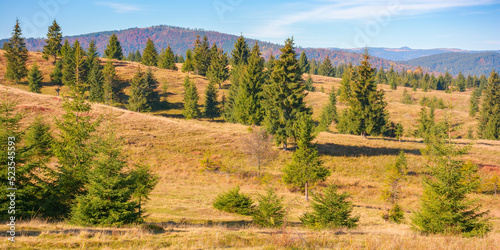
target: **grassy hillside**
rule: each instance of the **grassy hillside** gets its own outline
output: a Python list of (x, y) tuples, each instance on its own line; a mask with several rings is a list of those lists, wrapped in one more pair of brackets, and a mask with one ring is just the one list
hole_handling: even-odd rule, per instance
[[(51, 223), (35, 220), (28, 220), (21, 223), (16, 230), (25, 234), (14, 244), (4, 241), (0, 244), (0, 248), (122, 248), (153, 249), (167, 247), (178, 249), (222, 248), (250, 248), (277, 249), (294, 247), (305, 248), (314, 248), (419, 249), (493, 249), (500, 244), (500, 196), (473, 194), (493, 216), (494, 231), (483, 238), (462, 238), (454, 236), (425, 236), (414, 233), (408, 224), (399, 225), (386, 222), (381, 218), (381, 212), (390, 206), (380, 198), (383, 185), (385, 167), (394, 161), (400, 150), (406, 151), (410, 173), (402, 192), (402, 206), (407, 211), (406, 218), (410, 217), (412, 211), (418, 208), (418, 200), (422, 191), (421, 179), (426, 161), (419, 151), (424, 145), (421, 140), (406, 136), (401, 143), (393, 139), (372, 137), (367, 140), (357, 136), (321, 132), (317, 138), (317, 144), (324, 166), (332, 170), (332, 174), (322, 186), (329, 183), (337, 184), (340, 191), (348, 191), (355, 206), (354, 215), (360, 215), (360, 226), (351, 230), (344, 229), (315, 231), (301, 227), (298, 217), (309, 208), (301, 194), (288, 191), (281, 181), (281, 168), (291, 159), (292, 151), (285, 152), (275, 147), (276, 158), (263, 168), (264, 176), (257, 179), (257, 169), (248, 160), (242, 139), (249, 134), (247, 126), (216, 121), (182, 119), (182, 82), (185, 74), (181, 72), (154, 68), (153, 71), (160, 83), (167, 82), (171, 110), (142, 114), (120, 108), (93, 104), (93, 116), (104, 116), (104, 124), (111, 124), (124, 141), (124, 147), (131, 163), (148, 163), (161, 178), (145, 207), (149, 215), (146, 219), (147, 223), (159, 225), (165, 228), (166, 232), (154, 233), (143, 230), (138, 225), (121, 228), (85, 228), (63, 223)], [(214, 209), (211, 204), (217, 195), (235, 186), (240, 185), (242, 192), (255, 196), (271, 185), (284, 197), (288, 208), (287, 227), (278, 229), (262, 229), (253, 225), (248, 217), (225, 213)], [(17, 110), (25, 114), (24, 126), (39, 115), (51, 123), (62, 114), (62, 98), (55, 96), (55, 86), (50, 86), (48, 75), (53, 66), (41, 59), (41, 53), (30, 53), (29, 65), (34, 61), (41, 65), (45, 79), (42, 95), (26, 92), (27, 85), (13, 85), (4, 81), (5, 59), (0, 50), (0, 97), (18, 102)], [(464, 123), (457, 134), (464, 137), (468, 127), (476, 125), (476, 121), (468, 116), (468, 99), (471, 92), (447, 94), (439, 91), (423, 92), (410, 92), (416, 100), (414, 105), (401, 104), (403, 87), (394, 91), (385, 86), (379, 86), (385, 90), (391, 120), (404, 123), (405, 131), (413, 131), (420, 106), (417, 101), (424, 96), (441, 98), (445, 101), (452, 101), (456, 109), (452, 112), (455, 122)], [(500, 171), (500, 141), (458, 139), (461, 144), (474, 143), (473, 148), (467, 158), (482, 166), (481, 173)], [(333, 86), (338, 90), (340, 79), (313, 75), (316, 89), (324, 88), (326, 93), (310, 92), (306, 100), (313, 108), (315, 118), (328, 98), (327, 94)], [(124, 85), (130, 80), (139, 64), (115, 61), (117, 73)], [(220, 172), (206, 171), (200, 163), (206, 154), (221, 166)], [(192, 76), (201, 94), (207, 83), (204, 77)], [(436, 114), (439, 120), (445, 112), (437, 109)], [(219, 95), (227, 94), (227, 89), (223, 89)], [(0, 229), (5, 233), (7, 226), (3, 225)]]

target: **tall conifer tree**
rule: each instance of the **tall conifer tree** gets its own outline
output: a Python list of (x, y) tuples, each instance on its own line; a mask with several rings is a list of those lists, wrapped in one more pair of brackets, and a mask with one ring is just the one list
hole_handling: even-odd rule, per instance
[(104, 52), (107, 58), (110, 59), (116, 59), (121, 60), (123, 56), (123, 51), (120, 43), (115, 33), (114, 33), (110, 36), (108, 44)]
[(39, 69), (38, 65), (34, 62), (30, 71), (28, 75), (28, 85), (31, 92), (40, 93), (42, 92), (40, 90), (42, 86), (43, 77), (41, 72)]
[(148, 38), (145, 49), (143, 50), (141, 62), (145, 65), (148, 66), (157, 66), (158, 60), (158, 53), (154, 43), (150, 38)]
[(189, 48), (186, 52), (186, 59), (183, 64), (181, 70), (183, 72), (190, 72), (194, 71), (194, 64), (192, 56), (192, 53), (190, 49)]
[(248, 63), (248, 59), (250, 51), (246, 42), (243, 36), (240, 36), (235, 43), (232, 52), (232, 68), (230, 74), (231, 87), (230, 85), (227, 101), (224, 105), (224, 120), (231, 122), (236, 122), (234, 111), (235, 102), (238, 95), (239, 87), (245, 65)]
[(184, 105), (183, 114), (186, 119), (191, 119), (200, 117), (200, 113), (198, 105), (199, 96), (197, 90), (196, 85), (190, 80), (188, 75), (186, 75), (183, 86), (184, 86)]
[(488, 79), (488, 84), (486, 88), (483, 92), (483, 98), (479, 121), (479, 136), (484, 139), (489, 139), (496, 140), (500, 139), (500, 78), (497, 72), (493, 70), (490, 75)]
[(62, 46), (61, 41), (62, 43), (62, 34), (60, 26), (57, 23), (55, 19), (50, 27), (49, 27), (47, 35), (47, 39), (45, 40), (46, 44), (43, 49), (42, 53), (42, 57), (46, 60), (48, 60), (50, 56), (54, 58), (54, 62), (53, 63), (55, 64), (57, 59), (57, 55), (59, 55)]
[(226, 53), (224, 53), (222, 49), (218, 49), (214, 43), (212, 50), (211, 56), (212, 56), (210, 65), (208, 69), (207, 76), (208, 80), (213, 83), (218, 85), (219, 89), (223, 88), (222, 87), (222, 83), (229, 78), (229, 73), (227, 56)]
[(16, 83), (20, 83), (21, 79), (27, 76), (28, 71), (26, 63), (28, 59), (28, 51), (23, 37), (22, 36), (22, 32), (19, 24), (19, 20), (16, 20), (16, 24), (12, 33), (12, 35), (8, 42), (4, 44), (5, 56), (7, 60), (7, 64), (5, 78), (12, 80)]
[(300, 55), (299, 62), (299, 66), (303, 74), (308, 73), (310, 68), (309, 62), (305, 52), (303, 50)]

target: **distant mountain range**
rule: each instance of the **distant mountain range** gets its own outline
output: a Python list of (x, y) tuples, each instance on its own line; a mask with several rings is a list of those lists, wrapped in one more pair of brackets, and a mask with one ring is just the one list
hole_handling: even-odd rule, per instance
[[(438, 54), (454, 52), (459, 53), (474, 53), (493, 52), (500, 53), (500, 50), (494, 51), (477, 51), (465, 50), (453, 48), (447, 48), (425, 49), (413, 49), (408, 47), (394, 48), (368, 47), (369, 53), (374, 56), (385, 59), (393, 61), (406, 61), (421, 57), (434, 55)], [(355, 48), (351, 49), (341, 49), (346, 51), (355, 52), (362, 52), (365, 48)], [(335, 50), (340, 50), (337, 48), (331, 48)]]
[[(387, 69), (393, 66), (396, 70), (409, 69), (413, 70), (420, 66), (427, 72), (444, 72), (449, 69), (455, 76), (460, 70), (464, 73), (481, 74), (499, 68), (498, 54), (490, 52), (486, 53), (477, 53), (456, 49), (435, 49), (429, 50), (411, 49), (407, 47), (397, 49), (385, 48), (368, 48), (372, 57), (371, 62), (374, 67)], [(65, 37), (72, 43), (77, 39), (85, 49), (93, 38), (101, 56), (112, 33), (116, 34), (121, 43), (125, 56), (130, 52), (144, 49), (148, 38), (152, 39), (158, 50), (165, 48), (170, 45), (174, 53), (184, 55), (187, 49), (192, 48), (197, 34), (201, 37), (206, 36), (211, 44), (215, 43), (229, 54), (239, 36), (200, 29), (194, 29), (163, 25), (144, 28), (131, 28), (123, 30), (107, 31)], [(363, 49), (308, 48), (297, 47), (296, 51), (300, 54), (304, 50), (309, 59), (323, 60), (327, 55), (334, 65), (346, 63), (358, 64), (362, 59), (361, 53)], [(271, 53), (277, 56), (282, 45), (246, 38), (247, 42), (250, 48), (257, 42), (264, 57), (267, 58)], [(27, 47), (31, 51), (41, 51), (45, 43), (43, 38), (26, 38)], [(454, 57), (442, 52), (453, 52), (462, 55)], [(9, 39), (2, 39), (0, 42), (0, 46)]]

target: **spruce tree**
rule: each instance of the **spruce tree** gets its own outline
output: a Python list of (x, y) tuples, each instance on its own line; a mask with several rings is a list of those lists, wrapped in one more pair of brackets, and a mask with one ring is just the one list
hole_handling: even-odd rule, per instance
[(16, 24), (14, 27), (11, 38), (4, 44), (3, 48), (5, 51), (4, 57), (5, 55), (7, 63), (5, 78), (8, 79), (13, 80), (16, 84), (20, 82), (23, 78), (27, 76), (28, 71), (26, 63), (28, 59), (28, 51), (23, 37), (22, 37), (22, 32), (19, 24), (19, 20), (16, 19)]
[(423, 182), (424, 186), (424, 190), (420, 200), (420, 209), (414, 215), (412, 219), (412, 225), (414, 229), (427, 234), (462, 234), (465, 236), (482, 236), (491, 230), (491, 224), (488, 217), (488, 211), (480, 212), (479, 210), (481, 206), (466, 196), (478, 187), (479, 179), (472, 177), (476, 175), (478, 170), (476, 165), (467, 166), (459, 157), (467, 152), (468, 148), (459, 148), (455, 145), (449, 139), (446, 141), (436, 138), (428, 144), (424, 153), (429, 156), (432, 163), (431, 165), (427, 165), (429, 176), (424, 176)]
[(338, 128), (341, 133), (348, 133), (361, 134), (365, 139), (367, 134), (378, 135), (383, 133), (387, 123), (387, 113), (385, 109), (387, 104), (384, 100), (384, 94), (383, 90), (377, 90), (373, 75), (374, 70), (368, 61), (369, 59), (368, 51), (365, 49), (364, 59), (358, 67), (358, 73), (356, 79), (352, 84), (351, 89), (351, 96), (348, 100), (349, 108), (343, 115), (347, 115), (347, 117), (342, 118)]
[(198, 102), (199, 98), (196, 86), (189, 78), (188, 74), (185, 78), (183, 85), (184, 87), (184, 105), (183, 114), (186, 119), (192, 119), (197, 118), (200, 116), (200, 112), (198, 106)]
[(198, 34), (194, 46), (194, 54), (193, 58), (195, 70), (196, 74), (203, 76), (206, 76), (210, 63), (211, 58), (210, 47), (207, 36), (206, 35), (204, 36), (202, 41), (199, 40), (200, 38)]
[(308, 73), (308, 76), (305, 82), (305, 90), (310, 91), (308, 92), (313, 92), (315, 91), (315, 87), (313, 85), (313, 80), (310, 73), (309, 75)]
[(324, 189), (322, 193), (313, 196), (312, 206), (313, 210), (312, 212), (307, 212), (299, 218), (305, 226), (311, 227), (316, 229), (329, 228), (336, 228), (343, 227), (352, 228), (356, 227), (359, 220), (359, 216), (353, 216), (351, 215), (353, 208), (352, 202), (346, 201), (347, 198), (349, 198), (349, 194), (345, 192), (341, 194), (337, 194), (337, 190), (335, 186), (331, 185)]
[(134, 184), (133, 175), (125, 171), (126, 165), (126, 161), (122, 155), (120, 146), (112, 133), (108, 138), (98, 144), (97, 150), (98, 152), (92, 163), (92, 168), (88, 175), (88, 181), (85, 185), (86, 193), (77, 196), (71, 211), (71, 221), (74, 223), (87, 226), (96, 225), (112, 225), (117, 226), (137, 222), (140, 216), (137, 210), (138, 206), (137, 202), (131, 200), (134, 193)]
[(404, 218), (404, 213), (400, 207), (398, 202), (400, 198), (400, 190), (402, 186), (402, 182), (406, 179), (405, 178), (407, 171), (407, 165), (405, 152), (401, 150), (399, 155), (396, 160), (394, 164), (388, 165), (386, 169), (386, 180), (385, 187), (383, 193), (383, 198), (391, 204), (391, 208), (388, 212), (387, 219), (393, 221), (397, 223), (401, 223)]
[(329, 127), (333, 122), (337, 122), (337, 111), (336, 102), (337, 100), (335, 90), (332, 86), (332, 89), (329, 95), (329, 99), (327, 104), (323, 107), (320, 117), (320, 119), (318, 127), (319, 131), (329, 131)]
[(243, 75), (240, 82), (238, 92), (234, 104), (234, 115), (237, 122), (248, 125), (255, 124), (260, 124), (263, 118), (264, 112), (262, 105), (263, 100), (263, 87), (265, 83), (264, 60), (261, 56), (260, 50), (256, 41), (248, 61), (248, 65), (245, 66), (243, 70)]
[(333, 76), (334, 72), (331, 61), (328, 56), (326, 56), (318, 70), (318, 74), (320, 75), (327, 76)]
[(148, 66), (157, 66), (158, 60), (158, 53), (154, 43), (150, 38), (148, 38), (145, 49), (143, 50), (141, 62), (145, 65)]
[(134, 193), (133, 191), (132, 197), (137, 199), (138, 207), (138, 214), (139, 218), (142, 218), (143, 211), (142, 210), (142, 206), (143, 200), (149, 200), (149, 194), (155, 187), (159, 183), (159, 178), (157, 174), (152, 173), (148, 165), (136, 165), (131, 173), (134, 189)]
[(192, 53), (190, 49), (189, 48), (186, 52), (186, 59), (182, 66), (181, 71), (184, 72), (189, 72), (187, 73), (194, 71), (194, 63), (192, 57)]
[(162, 51), (159, 57), (159, 65), (157, 65), (161, 68), (175, 70), (177, 70), (177, 68), (175, 64), (175, 56), (171, 49), (170, 45), (168, 45), (167, 49), (162, 50)]
[(304, 192), (306, 201), (308, 201), (308, 191), (310, 187), (315, 185), (319, 181), (323, 181), (331, 174), (329, 170), (322, 166), (322, 162), (319, 157), (316, 146), (311, 144), (311, 142), (315, 136), (313, 133), (314, 127), (314, 123), (309, 114), (302, 114), (297, 122), (298, 124), (298, 135), (297, 142), (298, 148), (293, 155), (292, 162), (283, 168), (283, 182), (287, 184), (293, 189), (297, 188)]
[(105, 49), (104, 53), (108, 59), (114, 59), (121, 60), (123, 56), (123, 53), (121, 45), (115, 33), (114, 33), (110, 36), (108, 44)]
[(256, 209), (252, 214), (253, 221), (258, 225), (264, 227), (279, 227), (284, 223), (284, 219), (286, 215), (286, 211), (283, 204), (283, 197), (278, 196), (273, 189), (269, 188), (264, 195), (258, 195), (258, 205)]
[(265, 86), (264, 90), (266, 102), (265, 105), (265, 116), (264, 120), (265, 126), (269, 133), (274, 135), (276, 143), (283, 143), (283, 149), (287, 150), (287, 142), (290, 137), (297, 138), (294, 129), (295, 120), (299, 117), (301, 113), (309, 112), (309, 110), (305, 105), (304, 99), (307, 94), (304, 92), (305, 87), (302, 81), (302, 73), (298, 65), (295, 52), (293, 48), (293, 39), (287, 39), (284, 46), (281, 50), (280, 59), (275, 61), (274, 69), (271, 75), (270, 83)]
[(475, 88), (469, 100), (469, 115), (474, 118), (479, 110), (480, 95), (479, 90), (480, 92), (479, 88)]
[(456, 79), (456, 85), (458, 89), (460, 92), (464, 92), (466, 90), (467, 86), (466, 79), (462, 73), (463, 72), (459, 72), (459, 73)]
[(92, 39), (89, 43), (86, 54), (86, 61), (87, 69), (90, 71), (91, 68), (94, 63), (94, 61), (98, 61), (99, 56), (96, 45), (95, 41)]
[(60, 53), (61, 48), (62, 46), (61, 41), (62, 43), (62, 34), (60, 26), (57, 23), (55, 19), (50, 27), (49, 27), (47, 35), (47, 39), (45, 40), (46, 44), (43, 49), (42, 51), (42, 55), (43, 59), (48, 60), (50, 56), (54, 58), (54, 64), (56, 63), (57, 57)]
[(396, 138), (400, 143), (401, 141), (403, 136), (404, 130), (403, 125), (401, 123), (397, 123), (396, 126), (395, 134)]
[(90, 65), (90, 70), (87, 79), (87, 84), (89, 87), (89, 98), (88, 96), (89, 101), (93, 102), (97, 102), (99, 103), (104, 102), (104, 76), (102, 72), (102, 67), (99, 62), (100, 61), (96, 58), (95, 58)]
[(205, 118), (209, 118), (212, 120), (215, 118), (220, 116), (217, 98), (217, 90), (214, 83), (210, 81), (205, 91), (205, 106), (204, 110), (203, 115)]
[(377, 72), (376, 79), (376, 83), (379, 84), (387, 84), (387, 78), (383, 67)]
[(111, 59), (108, 59), (107, 62), (102, 71), (104, 79), (103, 84), (103, 94), (105, 104), (110, 105), (111, 105), (116, 101), (118, 101), (118, 94), (120, 91), (116, 81), (116, 73), (115, 68)]
[(300, 55), (299, 62), (299, 66), (303, 74), (308, 73), (310, 68), (309, 62), (305, 52), (303, 50)]
[(348, 102), (350, 99), (352, 95), (352, 86), (357, 76), (357, 71), (353, 68), (352, 64), (349, 64), (348, 68), (343, 73), (341, 82), (341, 86), (339, 90), (340, 92), (339, 96), (339, 100), (342, 102)]
[(269, 76), (270, 74), (271, 76), (272, 71), (274, 67), (275, 57), (272, 52), (273, 51), (271, 51), (268, 57), (268, 61), (267, 59), (265, 66), (267, 70)]
[(138, 69), (133, 78), (130, 84), (130, 88), (128, 104), (128, 109), (133, 111), (140, 112), (148, 112), (151, 108), (148, 103), (147, 94), (147, 88), (148, 88), (147, 84), (146, 79), (143, 72), (139, 69)]
[(142, 56), (139, 50), (136, 50), (134, 57), (134, 61), (137, 62), (141, 62), (142, 60)]
[(232, 52), (232, 68), (230, 74), (230, 78), (231, 84), (229, 90), (227, 101), (224, 105), (224, 120), (231, 122), (236, 122), (235, 112), (234, 108), (236, 99), (238, 95), (239, 90), (239, 86), (243, 75), (244, 68), (248, 62), (248, 58), (250, 53), (248, 46), (243, 36), (240, 36), (235, 43)]
[(223, 88), (222, 87), (222, 83), (229, 78), (229, 73), (227, 55), (222, 49), (218, 49), (214, 43), (212, 49), (211, 58), (211, 62), (206, 75), (209, 81), (215, 84), (218, 84), (219, 89)]
[(34, 62), (30, 71), (28, 75), (28, 85), (31, 92), (40, 93), (42, 92), (40, 90), (42, 86), (43, 77), (41, 72), (36, 62)]
[(479, 127), (478, 134), (480, 138), (487, 139), (496, 140), (500, 139), (500, 78), (497, 72), (493, 70), (490, 75), (488, 79), (488, 84), (486, 88), (483, 92), (483, 98), (481, 110), (479, 120)]
[(149, 67), (144, 75), (144, 80), (146, 84), (147, 88), (146, 89), (146, 94), (147, 102), (150, 108), (154, 108), (158, 105), (160, 101), (160, 97), (157, 91), (155, 90), (157, 89), (159, 84), (152, 71)]

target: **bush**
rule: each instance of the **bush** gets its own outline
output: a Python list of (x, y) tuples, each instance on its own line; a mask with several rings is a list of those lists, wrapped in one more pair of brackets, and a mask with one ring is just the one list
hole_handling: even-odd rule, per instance
[(266, 195), (259, 195), (258, 202), (259, 200), (259, 204), (252, 216), (255, 223), (263, 227), (278, 227), (282, 225), (284, 221), (284, 219), (286, 212), (282, 203), (283, 197), (278, 197), (273, 189), (268, 189)]
[(351, 214), (353, 207), (351, 202), (345, 201), (350, 195), (346, 193), (338, 194), (336, 188), (332, 185), (324, 189), (324, 194), (314, 195), (312, 204), (313, 212), (306, 212), (300, 219), (304, 225), (314, 228), (334, 228), (343, 227), (352, 228), (356, 227), (359, 220), (359, 216), (352, 217)]
[(404, 220), (404, 212), (401, 207), (397, 204), (394, 204), (392, 208), (385, 213), (382, 216), (384, 220), (388, 220), (394, 222), (398, 224), (402, 223)]
[(252, 215), (254, 208), (252, 199), (249, 196), (239, 193), (240, 188), (238, 186), (224, 194), (219, 194), (213, 204), (214, 208), (225, 212), (234, 213), (242, 215)]

